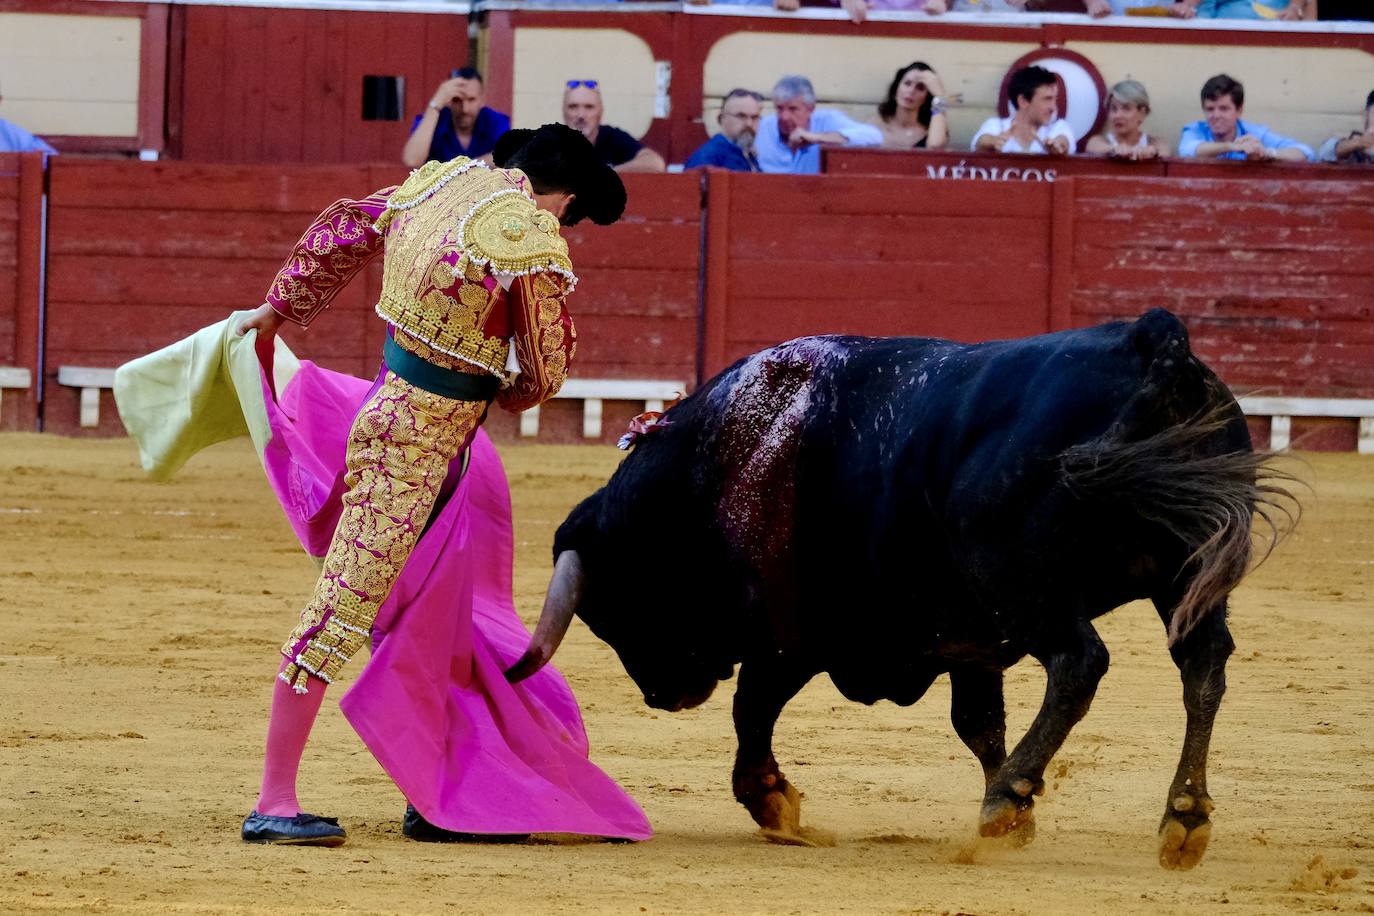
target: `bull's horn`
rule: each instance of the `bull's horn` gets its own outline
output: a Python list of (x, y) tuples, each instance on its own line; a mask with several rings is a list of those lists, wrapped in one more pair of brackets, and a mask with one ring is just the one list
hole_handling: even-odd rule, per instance
[(505, 672), (506, 679), (514, 684), (536, 673), (550, 660), (561, 642), (570, 624), (581, 594), (583, 579), (583, 566), (575, 550), (565, 550), (557, 559), (540, 617), (529, 646), (520, 659)]

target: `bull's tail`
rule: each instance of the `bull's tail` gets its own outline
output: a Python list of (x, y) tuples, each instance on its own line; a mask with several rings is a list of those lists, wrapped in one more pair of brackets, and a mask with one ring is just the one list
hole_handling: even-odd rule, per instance
[[(1297, 522), (1301, 509), (1289, 486), (1301, 481), (1275, 464), (1275, 454), (1243, 448), (1218, 448), (1218, 442), (1234, 441), (1226, 427), (1243, 421), (1230, 398), (1204, 413), (1143, 438), (1125, 439), (1119, 427), (1098, 438), (1066, 450), (1061, 456), (1062, 477), (1072, 492), (1083, 498), (1117, 504), (1165, 530), (1186, 544), (1190, 552), (1178, 575), (1189, 577), (1186, 589), (1173, 614), (1168, 633), (1170, 646), (1183, 639), (1204, 616), (1230, 593), (1247, 572), (1256, 553), (1255, 565), (1267, 558)], [(1261, 544), (1257, 552), (1251, 540), (1257, 536)]]

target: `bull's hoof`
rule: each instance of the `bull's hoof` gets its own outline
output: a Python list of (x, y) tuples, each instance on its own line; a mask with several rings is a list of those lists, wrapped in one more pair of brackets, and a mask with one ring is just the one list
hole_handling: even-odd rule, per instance
[(1159, 861), (1164, 868), (1174, 870), (1189, 870), (1196, 866), (1202, 858), (1210, 839), (1212, 825), (1205, 815), (1181, 814), (1171, 811), (1164, 816), (1159, 833)]
[(984, 800), (980, 814), (979, 834), (986, 838), (1009, 837), (1016, 846), (1024, 846), (1033, 840), (1035, 833), (1033, 810), (1033, 795), (1044, 794), (1044, 781), (1017, 776), (1006, 787), (990, 788)]
[(781, 780), (776, 786), (759, 800), (756, 808), (751, 806), (750, 811), (761, 828), (776, 834), (801, 837), (800, 819), (801, 795), (787, 780)]
[(1033, 840), (1035, 833), (1033, 802), (1030, 798), (1009, 798), (999, 795), (985, 799), (980, 813), (979, 834), (987, 838), (1007, 837), (1014, 845), (1025, 846)]

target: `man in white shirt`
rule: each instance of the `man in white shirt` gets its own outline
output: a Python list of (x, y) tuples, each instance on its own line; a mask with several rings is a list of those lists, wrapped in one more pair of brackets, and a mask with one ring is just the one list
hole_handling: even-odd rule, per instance
[(1056, 74), (1040, 66), (1028, 66), (1016, 71), (1011, 77), (1008, 93), (1013, 110), (1011, 118), (988, 118), (976, 133), (971, 146), (972, 151), (994, 151), (1006, 153), (1028, 153), (1068, 155), (1075, 149), (1076, 139), (1068, 122), (1057, 117), (1059, 88)]
[(814, 88), (809, 80), (800, 76), (786, 76), (773, 88), (772, 97), (776, 113), (761, 119), (755, 143), (755, 153), (762, 172), (801, 174), (817, 174), (821, 171), (821, 146), (876, 146), (882, 143), (882, 133), (877, 127), (855, 121), (837, 110), (817, 109)]

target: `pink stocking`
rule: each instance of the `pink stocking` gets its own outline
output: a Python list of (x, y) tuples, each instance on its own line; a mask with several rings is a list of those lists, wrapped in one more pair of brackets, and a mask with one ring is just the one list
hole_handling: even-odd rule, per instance
[(296, 792), (297, 772), (311, 728), (317, 716), (327, 685), (317, 678), (308, 677), (308, 692), (300, 694), (279, 678), (274, 679), (274, 689), (267, 737), (263, 777), (256, 812), (265, 815), (292, 817), (301, 812)]

